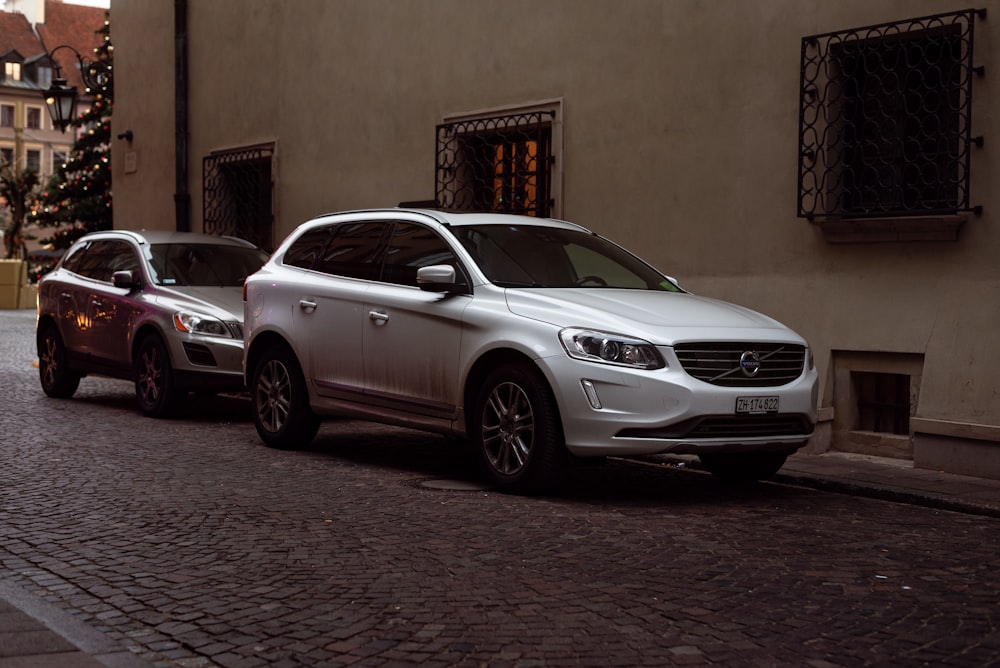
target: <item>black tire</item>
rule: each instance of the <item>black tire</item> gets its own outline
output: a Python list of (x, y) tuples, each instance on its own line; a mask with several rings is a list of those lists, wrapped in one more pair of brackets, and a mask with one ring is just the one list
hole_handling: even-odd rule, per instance
[(46, 324), (37, 338), (37, 352), (39, 360), (39, 375), (42, 388), (47, 396), (55, 398), (71, 398), (79, 386), (81, 375), (71, 370), (68, 364), (68, 355), (60, 334), (56, 326), (52, 324)]
[(253, 401), (255, 426), (262, 441), (270, 447), (285, 449), (304, 447), (315, 437), (320, 425), (320, 419), (311, 409), (303, 374), (294, 354), (286, 345), (275, 345), (265, 350), (258, 359), (253, 370), (250, 390)]
[(141, 341), (133, 364), (135, 392), (140, 411), (148, 417), (164, 419), (174, 416), (180, 409), (186, 397), (186, 392), (179, 391), (175, 386), (175, 376), (166, 347), (162, 340), (157, 335), (148, 335)]
[(723, 480), (733, 482), (748, 482), (760, 480), (772, 477), (781, 469), (790, 453), (786, 452), (759, 452), (757, 453), (743, 453), (708, 455), (700, 455), (699, 458), (705, 469), (715, 476)]
[(525, 364), (517, 364), (498, 368), (489, 374), (481, 388), (475, 408), (472, 438), (486, 476), (500, 491), (530, 494), (552, 491), (564, 480), (568, 462), (558, 409), (548, 384), (537, 370)]

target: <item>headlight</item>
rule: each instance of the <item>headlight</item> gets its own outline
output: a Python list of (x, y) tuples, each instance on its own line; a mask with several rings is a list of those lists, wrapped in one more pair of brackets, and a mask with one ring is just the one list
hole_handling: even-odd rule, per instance
[(188, 333), (231, 338), (231, 334), (225, 324), (220, 320), (207, 316), (182, 311), (174, 314), (173, 319), (174, 325), (177, 330), (183, 332)]
[(559, 335), (561, 343), (570, 357), (581, 360), (644, 369), (658, 369), (666, 366), (662, 357), (653, 345), (643, 340), (611, 333), (571, 328), (562, 330)]

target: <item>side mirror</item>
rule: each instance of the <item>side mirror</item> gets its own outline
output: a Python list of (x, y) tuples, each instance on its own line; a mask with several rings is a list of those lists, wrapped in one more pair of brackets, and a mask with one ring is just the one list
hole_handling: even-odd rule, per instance
[(139, 282), (136, 276), (132, 271), (126, 270), (113, 272), (112, 281), (113, 285), (117, 288), (131, 290), (139, 286)]
[(433, 265), (418, 269), (416, 279), (418, 287), (423, 290), (431, 292), (447, 292), (454, 291), (456, 287), (456, 271), (454, 267), (449, 265)]

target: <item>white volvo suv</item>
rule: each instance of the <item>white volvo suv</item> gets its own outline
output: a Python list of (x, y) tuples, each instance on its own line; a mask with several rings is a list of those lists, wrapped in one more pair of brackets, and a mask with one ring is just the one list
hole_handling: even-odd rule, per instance
[(614, 243), (575, 224), (556, 220), (500, 214), (447, 213), (434, 210), (387, 209), (326, 214), (299, 226), (245, 284), (244, 373), (253, 400), (256, 429), (266, 445), (282, 448), (304, 446), (315, 436), (323, 415), (351, 416), (455, 435), (472, 442), (493, 485), (502, 490), (530, 493), (552, 489), (563, 476), (571, 457), (673, 453), (697, 454), (710, 472), (729, 479), (758, 479), (777, 473), (788, 455), (809, 441), (816, 420), (817, 376), (806, 341), (775, 320), (745, 308), (687, 293), (668, 277)]

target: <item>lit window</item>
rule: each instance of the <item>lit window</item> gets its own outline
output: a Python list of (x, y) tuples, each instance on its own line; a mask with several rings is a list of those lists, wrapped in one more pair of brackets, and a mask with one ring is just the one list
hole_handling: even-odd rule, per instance
[(559, 102), (530, 108), (514, 109), (503, 115), (472, 115), (437, 126), (435, 206), (459, 210), (485, 210), (545, 217), (556, 215), (557, 195), (559, 191), (558, 174), (554, 167), (559, 149)]
[(6, 79), (14, 81), (21, 81), (21, 64), (14, 62), (5, 62), (5, 73)]

